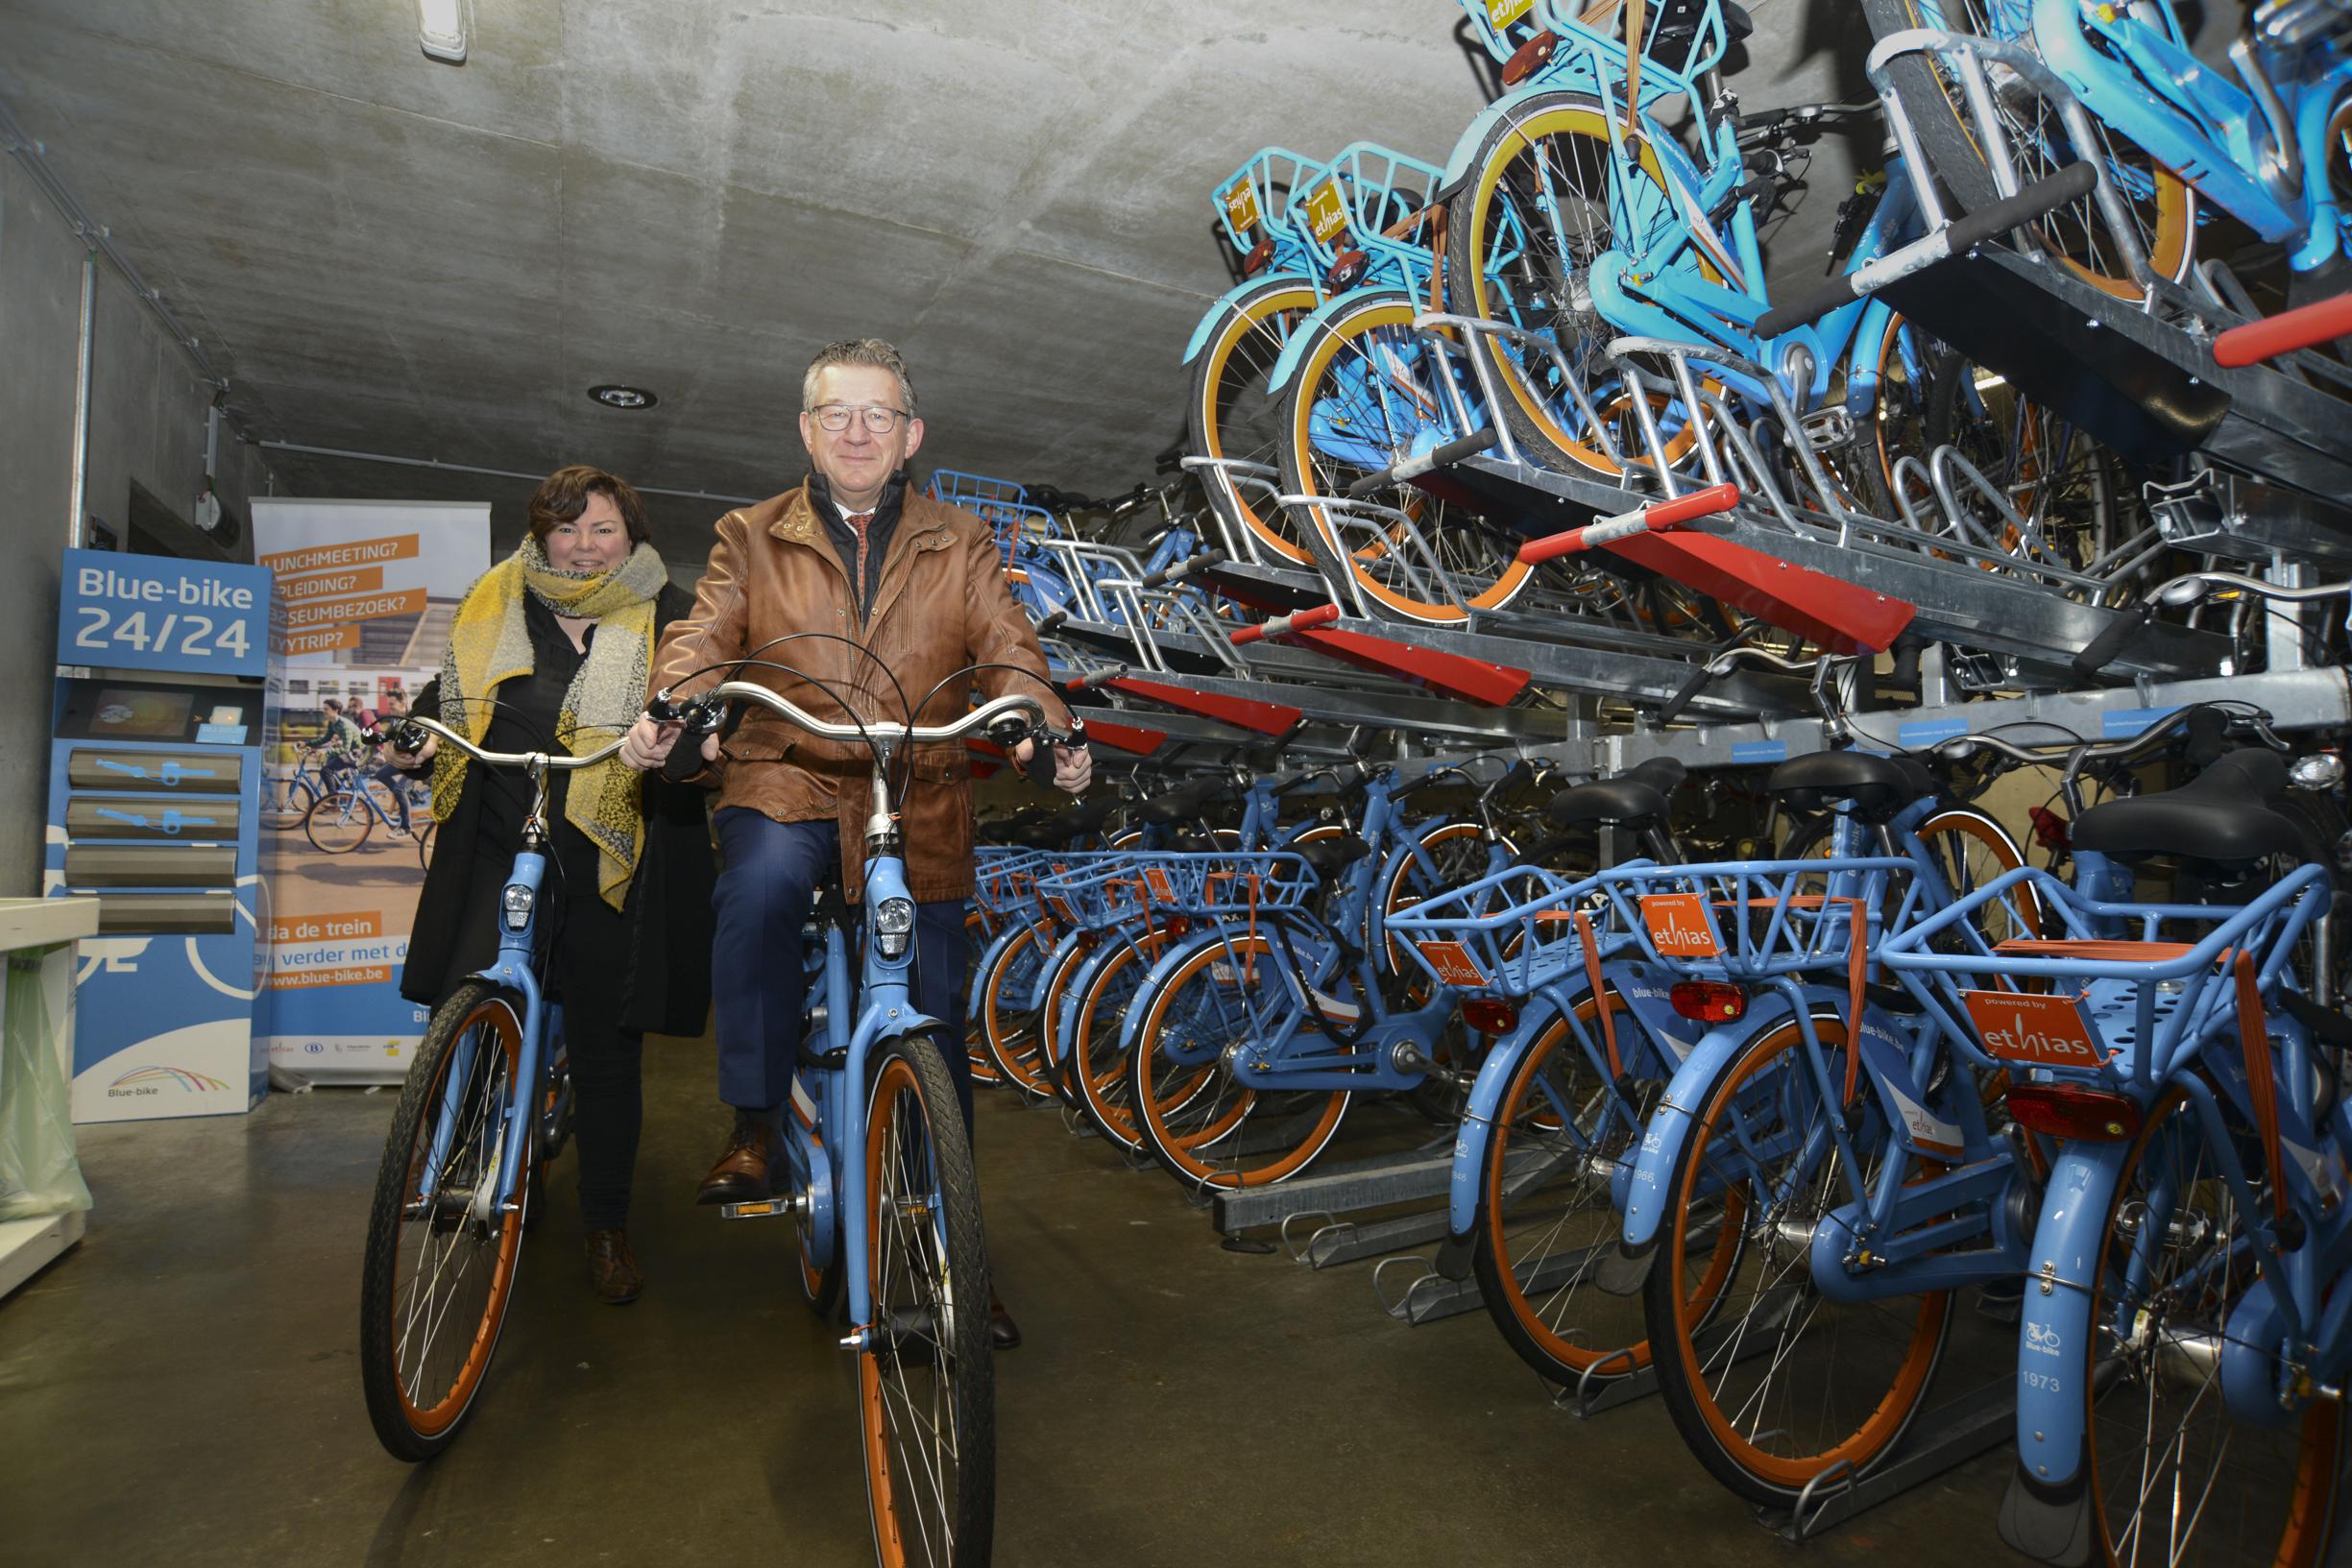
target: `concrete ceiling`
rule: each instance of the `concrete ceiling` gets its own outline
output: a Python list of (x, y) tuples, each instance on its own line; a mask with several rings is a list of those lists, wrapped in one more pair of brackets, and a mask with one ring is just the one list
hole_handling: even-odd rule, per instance
[[(893, 338), (908, 353), (931, 433), (921, 462), (1104, 494), (1145, 477), (1182, 429), (1182, 345), (1229, 275), (1206, 193), (1257, 146), (1274, 142), (1318, 155), (1363, 136), (1441, 160), (1485, 98), (1445, 0), (914, 0), (841, 12), (784, 0), (470, 0), (472, 58), (456, 68), (422, 57), (411, 0), (0, 0), (0, 95), (230, 376), (234, 418), (252, 437), (531, 471), (592, 461), (650, 486), (762, 496), (795, 481), (804, 465), (790, 422), (801, 367), (817, 343), (863, 332)], [(1854, 94), (1861, 45), (1848, 0), (1768, 0), (1734, 84), (1751, 107)], [(511, 540), (528, 484), (274, 453), (271, 465), (301, 495), (489, 497)], [(1775, 272), (1812, 273), (1850, 159), (1817, 161), (1813, 195), (1776, 245)], [(698, 553), (715, 503), (658, 502), (659, 531), (680, 554)], [(592, 405), (584, 389), (610, 380), (653, 388), (661, 406), (632, 415)]]

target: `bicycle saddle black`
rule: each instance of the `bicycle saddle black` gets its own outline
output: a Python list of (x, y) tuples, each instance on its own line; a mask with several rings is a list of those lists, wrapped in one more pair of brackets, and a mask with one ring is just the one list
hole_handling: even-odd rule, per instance
[(2292, 821), (2269, 808), (2288, 788), (2286, 762), (2268, 749), (2253, 748), (2227, 753), (2186, 784), (2164, 792), (2105, 802), (2084, 811), (2072, 827), (2072, 846), (2127, 860), (2166, 855), (2220, 865), (2244, 865), (2275, 854), (2307, 858), (2304, 836)]
[(1327, 881), (1345, 867), (1370, 854), (1370, 846), (1361, 836), (1343, 834), (1315, 840), (1295, 847), (1295, 851), (1315, 872), (1319, 878)]
[(1150, 800), (1138, 808), (1137, 816), (1142, 823), (1164, 826), (1197, 814), (1212, 800), (1217, 798), (1229, 787), (1223, 779), (1211, 776), (1202, 778)]
[(1936, 793), (1936, 784), (1925, 766), (1908, 758), (1893, 758), (1858, 751), (1826, 751), (1796, 758), (1774, 768), (1766, 789), (1795, 810), (1815, 811), (1831, 808), (1833, 802), (1853, 801), (1855, 813), (1865, 821), (1885, 822), (1919, 798)]
[(1612, 778), (1569, 786), (1551, 797), (1546, 812), (1557, 827), (1571, 828), (1596, 823), (1643, 823), (1662, 820), (1667, 813), (1670, 797), (1685, 777), (1685, 768), (1675, 760), (1661, 757), (1650, 760)]

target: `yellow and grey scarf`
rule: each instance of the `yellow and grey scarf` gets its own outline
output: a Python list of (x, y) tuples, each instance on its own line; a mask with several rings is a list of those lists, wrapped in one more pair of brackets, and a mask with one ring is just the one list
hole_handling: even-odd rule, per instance
[[(497, 686), (535, 667), (523, 609), (526, 592), (559, 615), (597, 620), (589, 652), (562, 700), (557, 736), (566, 746), (584, 726), (594, 733), (579, 749), (592, 750), (633, 721), (643, 707), (655, 646), (655, 600), (667, 580), (666, 566), (650, 543), (640, 543), (618, 567), (594, 574), (559, 571), (550, 566), (538, 540), (526, 535), (519, 550), (477, 581), (458, 607), (439, 681), (442, 720), (478, 745), (491, 724)], [(598, 850), (598, 893), (615, 910), (621, 907), (643, 844), (640, 775), (612, 758), (571, 776), (564, 814)], [(434, 815), (444, 821), (453, 814), (471, 759), (452, 746), (438, 752), (433, 776)]]

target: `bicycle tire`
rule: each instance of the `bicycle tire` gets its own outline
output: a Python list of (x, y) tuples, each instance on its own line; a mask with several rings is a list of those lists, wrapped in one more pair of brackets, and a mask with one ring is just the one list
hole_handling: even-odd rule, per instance
[(272, 781), (265, 786), (259, 812), (260, 826), (275, 831), (286, 831), (300, 826), (318, 797), (318, 790), (306, 781), (297, 776)]
[(336, 855), (352, 853), (365, 844), (375, 827), (376, 814), (353, 791), (338, 789), (320, 795), (303, 817), (304, 834), (314, 848), (324, 854)]
[[(1349, 1091), (1260, 1089), (1238, 1082), (1227, 1048), (1246, 1040), (1251, 1017), (1276, 1016), (1295, 1007), (1273, 967), (1281, 961), (1268, 936), (1250, 935), (1205, 943), (1176, 962), (1149, 996), (1137, 998), (1143, 1013), (1129, 1054), (1129, 1099), (1139, 1131), (1157, 1164), (1187, 1188), (1231, 1190), (1270, 1185), (1298, 1174), (1330, 1144), (1353, 1097)], [(1197, 1081), (1203, 1068), (1209, 1075), (1205, 1086)]]
[(1153, 929), (1138, 937), (1124, 937), (1093, 969), (1085, 991), (1077, 1003), (1072, 1042), (1066, 1057), (1065, 1078), (1079, 1106), (1104, 1139), (1129, 1151), (1141, 1149), (1142, 1139), (1127, 1098), (1131, 1079), (1122, 1047), (1122, 1025), (1127, 1009), (1134, 1004), (1150, 968), (1166, 952), (1171, 939), (1165, 930)]
[[(865, 1128), (866, 1223), (873, 1319), (858, 1356), (858, 1387), (869, 1508), (878, 1558), (885, 1568), (985, 1568), (992, 1553), (995, 1445), (989, 1270), (970, 1147), (952, 1080), (934, 1039), (918, 1033), (884, 1041), (877, 1049)], [(926, 1463), (910, 1464), (902, 1449), (927, 1447)]]
[(1034, 1013), (1014, 1006), (1005, 996), (1006, 985), (1029, 985), (1043, 958), (1034, 927), (1016, 935), (1000, 953), (981, 990), (981, 1024), (983, 1045), (1005, 1081), (1028, 1099), (1044, 1099), (1053, 1093), (1042, 1072), (1042, 1043)]
[[(1842, 1461), (1859, 1477), (1895, 1450), (1926, 1402), (1953, 1315), (1950, 1291), (1848, 1305), (1831, 1303), (1811, 1287), (1810, 1234), (1846, 1192), (1834, 1146), (1760, 1237), (1748, 1237), (1752, 1163), (1738, 1145), (1797, 1148), (1825, 1112), (1803, 1063), (1801, 1024), (1791, 1018), (1766, 1029), (1728, 1061), (1696, 1099), (1691, 1129), (1668, 1174), (1657, 1262), (1644, 1284), (1645, 1319), (1661, 1396), (1686, 1444), (1710, 1475), (1754, 1506), (1789, 1510), (1811, 1482)], [(1821, 1013), (1811, 1021), (1826, 1049), (1845, 1046), (1845, 1025), (1834, 1013)], [(1702, 1193), (1721, 1194), (1719, 1211), (1695, 1201)], [(1705, 1332), (1715, 1321), (1726, 1324), (1723, 1336)], [(1734, 1147), (1715, 1152), (1718, 1133)], [(1769, 1180), (1784, 1177), (1776, 1159)], [(1736, 1106), (1741, 1127), (1728, 1127)]]
[[(451, 1442), (473, 1409), (508, 1314), (529, 1201), (531, 1170), (518, 1188), (524, 1201), (503, 1216), (482, 1216), (471, 1196), (503, 1176), (497, 1170), (504, 1127), (527, 1090), (517, 1092), (521, 1056), (521, 1001), (511, 992), (472, 980), (434, 1011), (396, 1107), (370, 1211), (361, 1279), (360, 1365), (367, 1409), (377, 1438), (394, 1457), (413, 1463), (433, 1458)], [(426, 1113), (453, 1097), (456, 1119), (430, 1206), (413, 1194), (435, 1136)], [(475, 1268), (487, 1267), (479, 1307), (464, 1312), (454, 1300), (434, 1315), (419, 1298), (424, 1287), (439, 1288), (452, 1260), (460, 1263), (448, 1284), (459, 1287)], [(446, 1376), (433, 1372), (433, 1330), (423, 1344), (411, 1344), (421, 1303), (434, 1323), (462, 1325), (454, 1366)], [(434, 1250), (437, 1238), (449, 1237), (429, 1278), (413, 1277), (403, 1304), (400, 1264), (405, 1231), (421, 1226), (420, 1253)], [(536, 1166), (536, 1130), (524, 1143), (526, 1163)], [(449, 1194), (469, 1194), (465, 1209), (453, 1208)]]
[[(2166, 1561), (2196, 1568), (2222, 1563), (2267, 1563), (2279, 1568), (2318, 1568), (2343, 1504), (2338, 1484), (2348, 1434), (2344, 1405), (2313, 1399), (2300, 1422), (2267, 1430), (2232, 1418), (2221, 1391), (2219, 1363), (2194, 1377), (2187, 1355), (2166, 1356), (2165, 1343), (2218, 1342), (2244, 1291), (2263, 1289), (2245, 1253), (2246, 1219), (2236, 1212), (2185, 1092), (2174, 1088), (2153, 1105), (2120, 1174), (2102, 1231), (2091, 1315), (2094, 1336), (2082, 1348), (2076, 1387), (2086, 1391), (2085, 1460), (2096, 1562), (2140, 1561), (2149, 1508), (2168, 1515), (2182, 1496), (2199, 1500), (2183, 1536), (2169, 1516), (2153, 1527)], [(2217, 1208), (2190, 1224), (2179, 1220), (2181, 1194)], [(2165, 1241), (2138, 1259), (2126, 1230), (2150, 1231)], [(2134, 1325), (2129, 1339), (2115, 1332), (2122, 1322)]]
[[(1003, 1074), (988, 1052), (981, 1021), (968, 1018), (966, 1022), (966, 1049), (972, 1079), (976, 1087), (995, 1087), (1006, 1081)], [(966, 970), (962, 977), (963, 995), (968, 996), (981, 958), (987, 951), (992, 933), (988, 930), (986, 918), (978, 907), (967, 908), (965, 927)]]
[[(1192, 365), (1187, 410), (1187, 446), (1196, 455), (1273, 465), (1280, 408), (1266, 387), (1273, 369), (1292, 334), (1321, 302), (1311, 280), (1295, 277), (1271, 278), (1228, 303)], [(1269, 504), (1265, 514), (1223, 470), (1200, 470), (1200, 486), (1220, 517), (1230, 527), (1249, 532), (1282, 559), (1304, 564), (1313, 558), (1291, 529), (1285, 510)]]
[[(1598, 1382), (1637, 1373), (1650, 1363), (1637, 1274), (1614, 1259), (1621, 1223), (1612, 1194), (1609, 1167), (1634, 1150), (1592, 1141), (1594, 1115), (1604, 1094), (1566, 1018), (1558, 1018), (1526, 1050), (1499, 1102), (1479, 1174), (1479, 1203), (1472, 1264), (1484, 1303), (1504, 1339), (1527, 1365), (1553, 1384), (1571, 1385), (1590, 1372)], [(1533, 1145), (1545, 1165), (1559, 1163), (1558, 1178), (1513, 1189), (1512, 1156)], [(1637, 1027), (1626, 1003), (1612, 991), (1607, 997), (1621, 1034)], [(1588, 995), (1576, 1006), (1588, 1031), (1599, 1028), (1599, 1010)], [(1638, 1140), (1638, 1122), (1610, 1133), (1622, 1146)], [(1585, 1255), (1568, 1268), (1556, 1262), (1563, 1246)]]

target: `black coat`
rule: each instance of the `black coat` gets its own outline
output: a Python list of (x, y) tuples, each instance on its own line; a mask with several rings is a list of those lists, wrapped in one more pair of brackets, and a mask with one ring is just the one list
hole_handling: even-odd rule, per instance
[[(654, 772), (643, 777), (644, 846), (623, 910), (629, 929), (628, 973), (622, 1027), (692, 1037), (702, 1032), (709, 1011), (715, 871), (706, 816), (708, 790), (668, 782)], [(401, 996), (427, 1006), (436, 1003), (459, 976), (450, 974), (463, 905), (474, 870), (484, 770), (472, 768), (450, 819), (436, 828), (433, 855), (419, 902), (401, 982)], [(692, 595), (671, 583), (662, 590), (656, 605), (656, 636), (693, 608)], [(411, 710), (422, 716), (440, 717), (437, 680), (419, 694)]]

